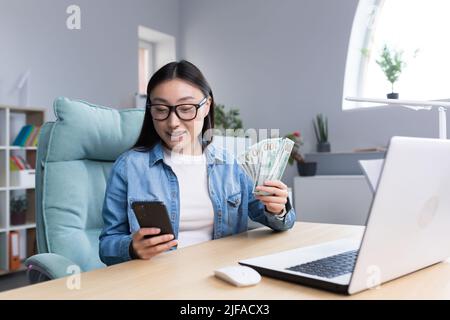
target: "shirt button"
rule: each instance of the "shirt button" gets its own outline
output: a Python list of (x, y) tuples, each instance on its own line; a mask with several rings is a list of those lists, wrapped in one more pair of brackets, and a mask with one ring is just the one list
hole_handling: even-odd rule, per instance
[(175, 197), (176, 195), (176, 193), (174, 192), (172, 192), (172, 197)]

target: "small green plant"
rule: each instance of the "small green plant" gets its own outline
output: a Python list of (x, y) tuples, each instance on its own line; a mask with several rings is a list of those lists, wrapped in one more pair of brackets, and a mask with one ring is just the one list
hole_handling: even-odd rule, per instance
[(327, 143), (328, 141), (328, 122), (327, 117), (322, 114), (318, 114), (313, 122), (315, 135), (317, 140), (317, 143)]
[(283, 137), (291, 139), (294, 143), (294, 145), (289, 158), (287, 162), (291, 165), (296, 161), (300, 163), (304, 163), (305, 162), (304, 158), (300, 152), (300, 146), (303, 145), (303, 140), (299, 131), (298, 131), (293, 132), (286, 135)]
[(402, 56), (404, 51), (397, 51), (389, 49), (387, 45), (384, 45), (380, 58), (376, 62), (380, 67), (385, 75), (387, 79), (391, 84), (392, 89), (392, 93), (394, 93), (394, 84), (398, 79), (401, 73), (406, 66), (406, 64), (403, 60)]
[(21, 197), (16, 197), (10, 200), (10, 211), (13, 213), (20, 213), (26, 211), (28, 205), (27, 200), (25, 196), (19, 196)]
[(225, 106), (220, 104), (216, 104), (214, 110), (214, 127), (221, 130), (230, 129), (242, 129), (243, 127), (242, 121), (239, 116), (239, 109), (231, 109), (225, 112)]

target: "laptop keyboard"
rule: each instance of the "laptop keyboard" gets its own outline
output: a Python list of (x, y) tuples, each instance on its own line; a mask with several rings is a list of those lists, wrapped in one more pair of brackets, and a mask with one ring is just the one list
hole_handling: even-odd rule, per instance
[(357, 256), (359, 250), (353, 250), (324, 258), (306, 263), (286, 268), (287, 270), (299, 272), (316, 276), (328, 278), (332, 278), (340, 276), (349, 273), (353, 271)]

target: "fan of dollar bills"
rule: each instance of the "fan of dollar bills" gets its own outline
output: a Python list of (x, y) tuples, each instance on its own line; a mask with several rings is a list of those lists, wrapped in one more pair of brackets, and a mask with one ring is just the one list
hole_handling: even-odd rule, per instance
[(269, 139), (263, 140), (253, 145), (245, 152), (239, 155), (237, 159), (243, 169), (252, 179), (254, 183), (253, 188), (253, 193), (259, 195), (270, 195), (266, 192), (255, 190), (256, 186), (264, 185), (265, 180), (280, 180), (283, 174), (289, 159), (294, 143), (290, 138), (273, 138)]

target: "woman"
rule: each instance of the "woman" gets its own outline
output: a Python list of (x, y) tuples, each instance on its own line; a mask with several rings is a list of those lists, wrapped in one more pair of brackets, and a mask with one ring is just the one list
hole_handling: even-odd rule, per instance
[[(268, 181), (258, 190), (270, 192), (271, 196), (255, 196), (252, 192), (253, 184), (232, 156), (203, 139), (214, 127), (214, 100), (212, 90), (198, 68), (186, 61), (168, 63), (155, 73), (150, 80), (147, 89), (147, 106), (140, 135), (134, 147), (120, 156), (115, 162), (108, 181), (103, 208), (104, 228), (100, 236), (100, 258), (107, 265), (123, 262), (134, 258), (147, 259), (167, 250), (190, 245), (246, 231), (248, 217), (275, 230), (285, 230), (294, 226), (295, 214), (288, 201), (287, 187), (281, 181)], [(167, 208), (175, 235), (158, 235), (160, 230), (156, 228), (140, 228), (131, 207), (133, 201), (162, 201)]]

